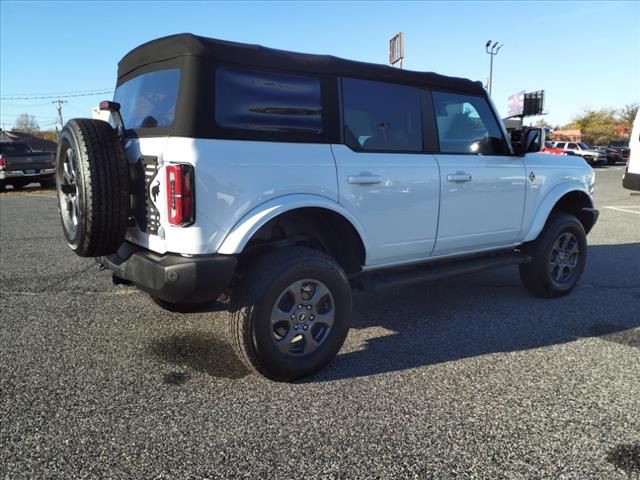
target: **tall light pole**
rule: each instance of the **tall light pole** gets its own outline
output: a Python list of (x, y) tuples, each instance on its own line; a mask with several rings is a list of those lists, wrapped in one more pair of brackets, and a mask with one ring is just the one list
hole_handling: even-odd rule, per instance
[(498, 45), (498, 40), (491, 46), (491, 39), (485, 44), (486, 53), (490, 55), (490, 66), (489, 89), (489, 93), (491, 96), (492, 88), (492, 79), (493, 59), (498, 53), (503, 44)]

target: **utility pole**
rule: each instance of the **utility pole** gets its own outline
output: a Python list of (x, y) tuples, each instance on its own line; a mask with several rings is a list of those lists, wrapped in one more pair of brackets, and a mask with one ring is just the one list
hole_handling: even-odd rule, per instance
[(60, 125), (61, 130), (64, 126), (64, 124), (62, 114), (62, 104), (67, 103), (69, 102), (63, 100), (57, 99), (57, 100), (52, 102), (53, 104), (57, 104), (58, 120), (60, 124)]
[(485, 44), (486, 53), (490, 55), (490, 68), (489, 83), (488, 87), (490, 96), (492, 91), (492, 79), (493, 59), (498, 53), (503, 44), (498, 45), (498, 40), (491, 47), (491, 39)]

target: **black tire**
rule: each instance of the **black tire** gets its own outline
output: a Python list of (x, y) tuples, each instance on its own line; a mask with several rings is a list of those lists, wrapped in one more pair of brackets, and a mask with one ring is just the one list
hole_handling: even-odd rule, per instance
[(73, 119), (67, 122), (60, 135), (57, 153), (56, 177), (58, 204), (64, 235), (71, 249), (80, 257), (91, 257), (108, 255), (115, 252), (123, 242), (128, 223), (130, 200), (129, 167), (115, 130), (107, 122), (89, 119)]
[[(231, 345), (239, 358), (250, 369), (275, 381), (289, 381), (309, 375), (322, 369), (337, 355), (347, 335), (351, 318), (352, 301), (349, 281), (340, 266), (330, 257), (316, 250), (298, 246), (279, 249), (265, 254), (254, 262), (240, 281), (234, 292), (228, 317), (228, 332)], [(324, 336), (310, 353), (283, 353), (277, 346), (275, 336), (276, 328), (272, 323), (272, 312), (276, 307), (276, 303), (292, 284), (308, 279), (326, 287), (334, 318), (332, 326), (325, 331)], [(298, 332), (288, 331), (293, 340), (304, 335), (302, 342), (304, 351), (307, 337), (317, 327), (323, 328), (322, 320), (316, 319), (316, 324)], [(290, 320), (289, 329), (298, 329), (297, 321), (305, 313), (304, 306), (297, 320)], [(328, 298), (313, 298), (317, 294), (314, 289), (310, 303)], [(294, 301), (293, 309), (286, 315), (289, 323), (289, 314), (297, 308)], [(307, 319), (313, 319), (313, 315), (309, 315)], [(289, 345), (295, 345), (292, 340)]]
[(0, 192), (5, 192), (6, 190), (6, 185), (4, 180), (0, 180)]
[[(552, 214), (548, 220), (543, 230), (535, 241), (528, 245), (526, 250), (532, 257), (532, 263), (520, 264), (520, 276), (526, 288), (536, 296), (546, 298), (553, 298), (566, 295), (574, 289), (583, 271), (587, 254), (587, 246), (585, 230), (577, 218), (568, 214)], [(571, 250), (577, 249), (575, 260)], [(565, 246), (562, 242), (567, 242)]]

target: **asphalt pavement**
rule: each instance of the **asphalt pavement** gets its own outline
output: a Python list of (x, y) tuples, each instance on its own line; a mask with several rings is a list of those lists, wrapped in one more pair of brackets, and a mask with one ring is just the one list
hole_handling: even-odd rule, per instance
[(530, 296), (521, 285), (516, 268), (492, 271), (380, 294), (356, 294), (353, 327), (339, 356), (322, 373), (293, 384), (272, 383), (245, 371), (225, 341), (222, 312), (182, 314), (166, 312), (135, 288), (112, 285), (108, 272), (100, 271), (92, 260), (76, 257), (64, 243), (55, 207), (54, 192), (35, 188), (0, 194), (0, 479), (71, 478), (420, 479), (640, 479), (640, 198), (621, 188), (622, 166), (597, 169), (596, 200), (602, 216), (591, 234), (586, 270), (576, 290), (567, 297), (548, 301)]

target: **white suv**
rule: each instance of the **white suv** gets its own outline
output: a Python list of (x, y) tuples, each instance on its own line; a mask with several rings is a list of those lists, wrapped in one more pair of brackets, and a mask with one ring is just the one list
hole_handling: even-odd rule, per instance
[(555, 147), (561, 149), (569, 151), (584, 158), (589, 164), (594, 166), (601, 165), (607, 162), (607, 154), (601, 151), (593, 149), (584, 143), (578, 142), (556, 142)]
[(352, 309), (351, 289), (413, 284), (428, 279), (517, 264), (526, 287), (541, 298), (565, 295), (574, 288), (584, 268), (587, 250), (586, 235), (598, 219), (591, 195), (594, 179), (593, 171), (580, 157), (537, 154), (544, 142), (542, 130), (525, 131), (516, 153), (491, 101), (480, 82), (322, 56), (293, 53), (187, 35), (177, 35), (148, 42), (129, 53), (120, 61), (114, 102), (102, 102), (101, 108), (112, 113), (112, 121), (70, 119), (60, 135), (57, 176), (59, 205), (65, 239), (78, 255), (92, 257), (113, 272), (114, 281), (133, 283), (166, 308), (181, 310), (217, 300), (228, 310), (229, 338), (239, 357), (252, 369), (275, 380), (290, 380), (318, 371), (337, 354), (348, 332)]

